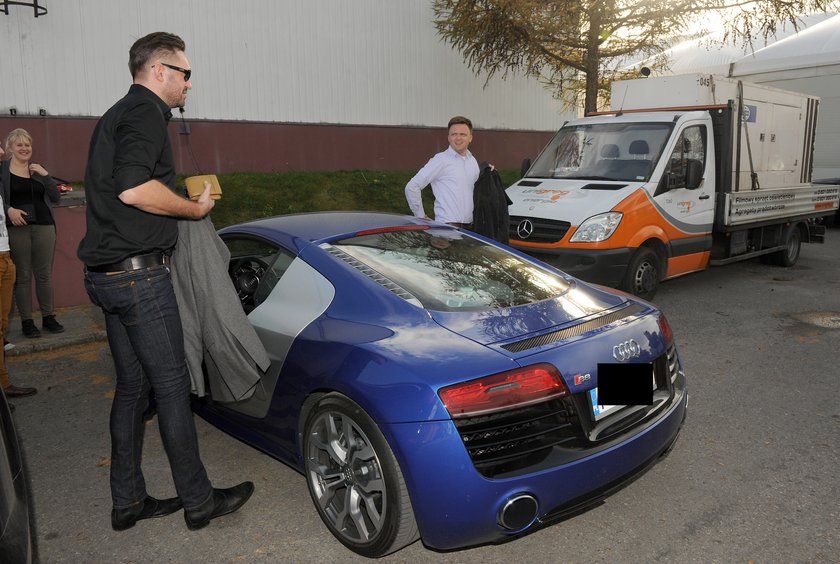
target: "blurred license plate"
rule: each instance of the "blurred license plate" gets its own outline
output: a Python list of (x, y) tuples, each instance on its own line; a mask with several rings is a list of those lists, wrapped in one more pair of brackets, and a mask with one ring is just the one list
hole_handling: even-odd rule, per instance
[[(597, 421), (618, 410), (627, 406), (623, 405), (600, 405), (598, 402), (598, 388), (596, 387), (589, 391), (590, 401), (592, 407), (593, 417), (595, 421)], [(656, 379), (654, 373), (653, 378), (653, 389), (656, 390)]]
[(597, 387), (590, 390), (589, 393), (593, 412), (594, 420), (597, 421), (609, 414), (626, 406), (620, 405), (598, 405), (598, 398)]

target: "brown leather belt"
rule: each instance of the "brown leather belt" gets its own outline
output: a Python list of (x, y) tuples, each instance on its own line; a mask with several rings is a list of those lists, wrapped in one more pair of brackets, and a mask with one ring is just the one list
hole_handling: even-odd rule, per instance
[(134, 271), (164, 265), (168, 265), (170, 260), (168, 254), (161, 252), (133, 256), (119, 262), (105, 265), (89, 266), (86, 267), (88, 271), (99, 273), (111, 272)]
[(450, 222), (449, 225), (451, 225), (455, 227), (462, 228), (470, 230), (474, 227), (472, 223), (460, 223)]

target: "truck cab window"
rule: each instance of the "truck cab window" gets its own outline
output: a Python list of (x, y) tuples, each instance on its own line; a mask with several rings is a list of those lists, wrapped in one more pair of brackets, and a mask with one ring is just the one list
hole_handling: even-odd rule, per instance
[(663, 154), (665, 144), (671, 135), (672, 123), (626, 123), (618, 121), (590, 125), (561, 128), (526, 174), (531, 178), (558, 178), (584, 180), (627, 181), (644, 181), (649, 177), (657, 159)]
[(686, 187), (686, 173), (688, 162), (693, 159), (705, 167), (706, 151), (706, 132), (705, 127), (699, 125), (688, 127), (681, 133), (669, 158), (658, 193), (668, 190)]

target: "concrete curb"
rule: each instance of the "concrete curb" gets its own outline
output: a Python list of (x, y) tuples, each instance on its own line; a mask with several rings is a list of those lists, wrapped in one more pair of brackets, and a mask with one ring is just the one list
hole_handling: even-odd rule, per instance
[[(60, 348), (107, 340), (104, 317), (100, 308), (91, 304), (57, 309), (55, 313), (57, 321), (65, 327), (65, 332), (55, 334), (42, 330), (42, 336), (37, 338), (27, 338), (22, 334), (20, 317), (16, 315), (9, 319), (9, 327), (6, 334), (6, 339), (16, 346), (4, 354), (9, 357), (48, 351)], [(35, 312), (35, 324), (41, 329), (40, 315)]]

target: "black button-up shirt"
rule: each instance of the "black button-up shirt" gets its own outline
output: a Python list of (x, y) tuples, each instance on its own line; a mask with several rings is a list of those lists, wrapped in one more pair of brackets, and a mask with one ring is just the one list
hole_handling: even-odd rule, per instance
[(144, 86), (133, 84), (126, 95), (107, 111), (98, 122), (91, 139), (85, 179), (87, 231), (78, 248), (78, 256), (87, 266), (99, 266), (115, 263), (134, 255), (171, 250), (175, 245), (178, 235), (176, 218), (148, 213), (119, 201), (119, 194), (155, 178), (176, 192), (174, 159), (167, 129), (171, 113), (164, 101)]

